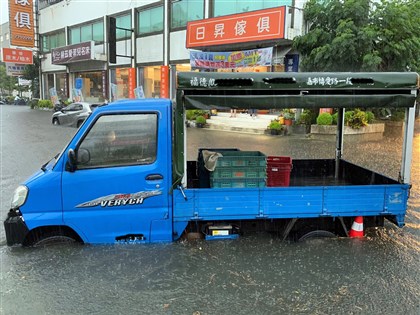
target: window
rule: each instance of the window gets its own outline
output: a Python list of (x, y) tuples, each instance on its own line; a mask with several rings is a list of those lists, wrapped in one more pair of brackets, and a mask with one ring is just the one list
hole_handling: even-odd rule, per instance
[(161, 91), (161, 66), (151, 66), (139, 68), (139, 73), (140, 83), (143, 87), (143, 91), (146, 98), (159, 98)]
[(0, 35), (0, 42), (3, 42), (3, 35)]
[(182, 27), (186, 26), (188, 21), (192, 21), (196, 20), (203, 19), (204, 4), (203, 0), (186, 0), (182, 1), (172, 2), (171, 17), (171, 27), (173, 28)]
[(69, 36), (70, 44), (75, 44), (92, 40), (96, 43), (102, 43), (104, 40), (104, 29), (103, 20), (97, 22), (80, 26), (70, 28), (69, 32)]
[(138, 34), (143, 35), (148, 33), (161, 32), (163, 31), (163, 6), (160, 6), (149, 9), (141, 11), (138, 14), (139, 23), (138, 28)]
[(214, 17), (228, 15), (233, 14), (237, 14), (252, 11), (259, 10), (286, 5), (291, 6), (292, 4), (292, 0), (257, 0), (259, 1), (251, 0), (228, 0), (230, 1), (222, 0), (214, 0)]
[(52, 49), (64, 46), (66, 45), (65, 40), (65, 34), (64, 30), (57, 33), (53, 33), (49, 34), (41, 35), (41, 42), (42, 46), (41, 49), (43, 53), (50, 52)]
[(78, 150), (78, 156), (81, 161), (78, 165), (78, 169), (83, 169), (99, 167), (105, 167), (150, 164), (156, 160), (157, 142), (157, 113), (141, 114), (109, 115), (100, 117), (92, 128), (81, 144)]
[[(133, 28), (131, 26), (131, 16), (129, 15), (126, 15), (122, 16), (116, 17), (116, 26), (122, 28), (129, 29)], [(116, 33), (116, 39), (118, 40), (125, 39), (129, 39), (131, 36), (131, 32), (129, 31), (122, 30), (117, 28)]]

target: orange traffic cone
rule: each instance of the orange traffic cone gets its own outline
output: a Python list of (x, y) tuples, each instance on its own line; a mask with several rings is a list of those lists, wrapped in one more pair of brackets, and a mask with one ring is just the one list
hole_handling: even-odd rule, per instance
[(360, 238), (364, 237), (363, 226), (363, 217), (361, 216), (357, 216), (353, 224), (349, 233), (349, 237), (352, 238)]

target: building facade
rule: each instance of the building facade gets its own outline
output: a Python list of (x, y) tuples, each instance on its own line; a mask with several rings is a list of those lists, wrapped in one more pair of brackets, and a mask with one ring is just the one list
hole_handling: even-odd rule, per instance
[[(205, 71), (286, 71), (285, 57), (290, 51), (293, 38), (303, 33), (303, 2), (296, 4), (294, 0), (279, 1), (269, 0), (254, 1), (232, 0), (191, 0), (131, 1), (39, 0), (37, 18), (39, 29), (39, 35), (41, 67), (41, 98), (49, 98), (55, 93), (62, 98), (81, 99), (93, 103), (126, 98), (133, 98), (142, 94), (146, 97), (174, 97), (175, 75), (177, 71), (205, 70), (198, 67), (191, 67), (191, 52), (215, 52), (240, 51), (272, 47), (272, 56), (270, 65), (236, 68), (224, 68), (212, 69), (208, 67)], [(199, 25), (219, 18), (223, 20), (239, 17), (243, 22), (247, 14), (269, 9), (275, 9), (283, 6), (284, 35), (262, 41), (259, 37), (242, 42), (237, 40), (229, 44), (205, 44), (189, 49), (187, 24), (194, 21)], [(116, 55), (116, 63), (109, 63), (108, 44), (109, 17), (114, 17), (116, 21)]]

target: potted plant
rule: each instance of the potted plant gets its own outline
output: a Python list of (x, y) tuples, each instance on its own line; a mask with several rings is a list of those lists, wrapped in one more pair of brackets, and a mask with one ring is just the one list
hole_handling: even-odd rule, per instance
[(269, 131), (270, 129), (270, 134), (273, 135), (279, 135), (281, 132), (283, 127), (282, 126), (278, 120), (272, 120), (268, 126)]
[(283, 111), (284, 123), (285, 125), (290, 126), (291, 126), (295, 117), (295, 113), (290, 109), (286, 109)]
[(199, 128), (203, 128), (205, 126), (206, 122), (206, 118), (204, 116), (200, 115), (201, 116), (197, 116), (196, 119), (196, 126)]

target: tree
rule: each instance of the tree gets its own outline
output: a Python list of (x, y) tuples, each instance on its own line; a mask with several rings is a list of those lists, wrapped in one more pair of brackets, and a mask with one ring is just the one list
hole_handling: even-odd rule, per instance
[(7, 95), (11, 95), (18, 81), (16, 77), (11, 76), (7, 75), (6, 68), (2, 65), (0, 65), (0, 91), (2, 95), (3, 96), (7, 94)]
[(36, 98), (39, 98), (39, 77), (40, 61), (38, 57), (34, 56), (34, 63), (30, 65), (26, 65), (24, 69), (24, 72), (22, 78), (27, 80), (31, 80), (32, 82), (31, 86), (32, 96)]
[(420, 13), (420, 0), (326, 0), (322, 1), (316, 0), (309, 0), (305, 6), (305, 18), (310, 30), (305, 35), (295, 38), (293, 47), (300, 52), (302, 58), (301, 67), (305, 71), (420, 71)]

